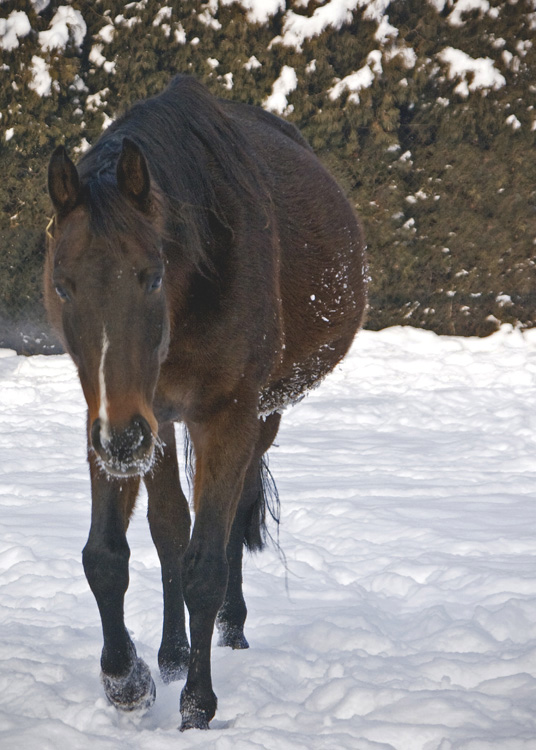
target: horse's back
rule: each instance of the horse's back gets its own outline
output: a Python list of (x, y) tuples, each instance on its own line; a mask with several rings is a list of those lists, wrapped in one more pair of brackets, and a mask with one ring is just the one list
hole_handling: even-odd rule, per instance
[(313, 152), (308, 142), (296, 126), (285, 120), (260, 107), (246, 104), (229, 100), (220, 100), (221, 105), (226, 113), (239, 124), (239, 127), (251, 127), (251, 132), (254, 138), (256, 132), (263, 133), (268, 136), (271, 134), (278, 135), (291, 140), (300, 145), (307, 150)]

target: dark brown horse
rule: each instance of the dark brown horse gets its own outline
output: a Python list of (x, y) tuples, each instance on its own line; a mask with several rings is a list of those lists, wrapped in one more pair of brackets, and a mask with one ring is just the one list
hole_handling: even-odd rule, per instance
[[(151, 704), (156, 692), (148, 667), (139, 657), (124, 625), (123, 602), (129, 579), (127, 529), (141, 480), (147, 485), (149, 527), (161, 561), (164, 596), (163, 634), (158, 659), (164, 682), (188, 675), (181, 697), (182, 728), (207, 728), (217, 708), (211, 681), (210, 652), (214, 624), (218, 624), (221, 645), (247, 649), (243, 629), (247, 612), (242, 593), (242, 550), (263, 547), (262, 458), (277, 434), (281, 410), (321, 380), (342, 359), (362, 321), (365, 299), (364, 247), (360, 227), (349, 204), (295, 127), (260, 109), (214, 98), (197, 81), (178, 76), (160, 96), (139, 103), (113, 124), (75, 166), (61, 145), (51, 156), (48, 187), (56, 215), (50, 228), (45, 277), (47, 309), (76, 365), (88, 407), (88, 450), (92, 495), (91, 531), (82, 555), (85, 572), (99, 608), (103, 627), (102, 678), (108, 700), (126, 711)], [(179, 482), (173, 421), (185, 422), (195, 453), (194, 499), (195, 522), (191, 536), (189, 508)], [(190, 613), (190, 646), (185, 631), (184, 601)]]

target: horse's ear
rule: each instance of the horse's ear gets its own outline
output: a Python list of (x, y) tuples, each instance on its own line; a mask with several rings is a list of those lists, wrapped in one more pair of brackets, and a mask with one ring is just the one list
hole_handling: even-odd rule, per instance
[(48, 174), (48, 189), (55, 211), (60, 215), (68, 213), (75, 206), (78, 199), (80, 188), (79, 176), (76, 167), (70, 159), (64, 147), (60, 146), (55, 149), (52, 155), (49, 165)]
[(121, 192), (141, 210), (145, 211), (149, 208), (150, 186), (150, 177), (146, 160), (141, 150), (136, 143), (126, 137), (123, 139), (122, 150), (117, 165), (116, 173), (118, 186)]

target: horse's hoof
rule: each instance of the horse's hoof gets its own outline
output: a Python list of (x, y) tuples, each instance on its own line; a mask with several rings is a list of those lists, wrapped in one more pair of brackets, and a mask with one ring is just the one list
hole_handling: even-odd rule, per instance
[(229, 647), (236, 650), (247, 649), (249, 648), (249, 644), (245, 636), (242, 628), (226, 624), (219, 622), (218, 627), (219, 633), (218, 646), (225, 647)]
[(167, 685), (173, 682), (185, 679), (187, 676), (188, 669), (187, 665), (185, 666), (178, 667), (175, 665), (161, 665), (160, 668), (160, 672), (161, 678), (163, 683)]
[(173, 663), (162, 663), (160, 666), (160, 673), (163, 683), (167, 685), (175, 681), (178, 681), (186, 678), (188, 670), (188, 663), (181, 665), (177, 665)]
[(182, 722), (180, 727), (180, 731), (183, 732), (190, 729), (194, 729), (209, 730), (209, 723), (204, 712), (198, 712), (195, 714), (191, 714), (183, 716)]
[(136, 657), (130, 672), (124, 677), (113, 677), (102, 673), (101, 677), (106, 697), (110, 703), (118, 709), (127, 712), (150, 708), (154, 703), (156, 695), (156, 688), (148, 667), (142, 659)]
[(197, 729), (208, 730), (210, 721), (216, 712), (217, 702), (216, 696), (213, 692), (205, 704), (206, 708), (200, 706), (201, 701), (188, 691), (186, 687), (182, 690), (180, 708), (182, 717), (182, 721), (180, 729), (181, 732), (191, 729)]
[(168, 684), (172, 682), (186, 678), (188, 670), (189, 660), (189, 646), (180, 648), (173, 656), (168, 657), (159, 655), (158, 663), (162, 680), (164, 684)]

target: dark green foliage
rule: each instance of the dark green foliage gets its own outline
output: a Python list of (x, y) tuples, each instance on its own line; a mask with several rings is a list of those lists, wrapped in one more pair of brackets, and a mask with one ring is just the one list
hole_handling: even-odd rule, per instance
[[(494, 0), (489, 12), (472, 11), (453, 24), (451, 1), (440, 13), (428, 0), (394, 0), (386, 10), (390, 24), (398, 30), (396, 37), (377, 40), (378, 23), (359, 6), (342, 29), (328, 28), (296, 49), (278, 42), (288, 10), (309, 17), (326, 2), (292, 3), (262, 24), (251, 23), (242, 5), (192, 0), (147, 0), (126, 4), (117, 0), (73, 0), (68, 5), (82, 13), (87, 32), (80, 48), (72, 37), (66, 48), (43, 52), (39, 38), (65, 0), (54, 0), (38, 15), (31, 0), (3, 0), (0, 16), (7, 19), (13, 10), (26, 12), (32, 29), (12, 51), (0, 49), (3, 74), (0, 78), (0, 296), (0, 344), (20, 347), (21, 335), (40, 337), (44, 326), (40, 297), (44, 229), (50, 209), (46, 191), (46, 166), (53, 147), (63, 142), (72, 153), (96, 141), (105, 124), (137, 100), (158, 93), (178, 71), (194, 74), (216, 94), (261, 106), (285, 65), (295, 69), (299, 86), (287, 95), (286, 117), (296, 123), (343, 186), (362, 217), (368, 240), (371, 276), (368, 327), (377, 328), (395, 324), (412, 324), (451, 334), (488, 334), (502, 322), (529, 327), (536, 324), (536, 127), (536, 51), (532, 2)], [(473, 58), (490, 58), (495, 73), (504, 76), (505, 85), (479, 87), (472, 73), (454, 77), (440, 53), (451, 46)], [(369, 65), (371, 86), (329, 96), (336, 82)], [(45, 61), (53, 81), (49, 94), (39, 96), (31, 87), (34, 55)]]

